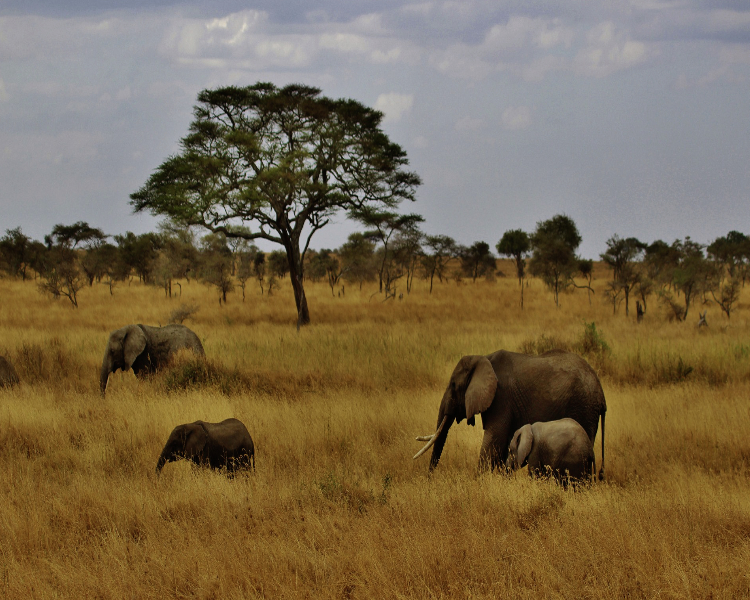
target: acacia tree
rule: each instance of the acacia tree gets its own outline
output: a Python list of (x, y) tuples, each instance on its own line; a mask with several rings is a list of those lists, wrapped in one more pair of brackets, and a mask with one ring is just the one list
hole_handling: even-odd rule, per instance
[(107, 263), (104, 256), (99, 251), (109, 236), (105, 235), (101, 229), (92, 227), (87, 222), (79, 221), (71, 225), (58, 224), (54, 226), (50, 235), (45, 238), (49, 247), (64, 248), (72, 250), (71, 257), (76, 257), (87, 279), (90, 287), (96, 279), (100, 280), (106, 272)]
[(424, 268), (430, 279), (430, 294), (432, 293), (434, 276), (437, 275), (441, 283), (445, 272), (448, 262), (457, 256), (459, 247), (454, 239), (445, 235), (426, 235), (423, 245), (431, 251), (425, 252), (422, 257), (422, 263)]
[(5, 234), (0, 240), (0, 263), (5, 271), (10, 275), (15, 277), (20, 276), (24, 282), (27, 276), (26, 270), (30, 262), (30, 247), (31, 241), (29, 237), (22, 233), (21, 228), (19, 227), (12, 229), (8, 229)]
[(575, 286), (587, 289), (588, 295), (589, 305), (591, 305), (591, 294), (595, 292), (592, 287), (593, 271), (593, 259), (581, 259), (578, 260), (578, 271), (582, 277), (587, 281), (587, 285), (583, 286)]
[(530, 269), (533, 275), (540, 277), (553, 292), (556, 306), (559, 306), (559, 293), (569, 286), (574, 273), (578, 270), (578, 261), (575, 252), (582, 240), (574, 221), (570, 217), (561, 214), (545, 221), (538, 222), (535, 232), (531, 237), (533, 251), (530, 263)]
[[(245, 299), (246, 282), (256, 274), (255, 267), (255, 263), (260, 254), (264, 263), (265, 258), (256, 246), (250, 243), (245, 240), (241, 240), (242, 244), (237, 247), (235, 251), (237, 263), (236, 268), (236, 275), (238, 284), (242, 291), (243, 303)], [(262, 281), (261, 283), (261, 292), (263, 292)]]
[(371, 207), (366, 207), (350, 211), (350, 217), (358, 221), (370, 229), (364, 235), (369, 238), (377, 241), (382, 245), (381, 252), (382, 256), (379, 269), (379, 292), (385, 291), (386, 298), (395, 297), (395, 292), (392, 288), (392, 283), (402, 276), (403, 272), (391, 268), (393, 264), (395, 256), (390, 244), (394, 234), (401, 233), (414, 232), (415, 235), (422, 235), (417, 233), (419, 224), (424, 221), (423, 217), (417, 214), (409, 214), (403, 215), (389, 211), (380, 211)]
[(393, 208), (403, 199), (414, 200), (415, 189), (421, 182), (417, 175), (404, 169), (409, 164), (405, 151), (386, 136), (381, 129), (382, 113), (349, 99), (328, 99), (316, 88), (297, 84), (279, 88), (269, 82), (245, 87), (228, 87), (200, 92), (189, 134), (181, 140), (181, 151), (163, 162), (140, 189), (130, 196), (135, 212), (148, 210), (153, 214), (166, 215), (185, 225), (199, 225), (211, 231), (250, 240), (263, 239), (282, 245), (286, 254), (298, 315), (298, 326), (311, 322), (303, 285), (304, 258), (313, 235), (329, 223), (335, 212), (375, 206)]
[(374, 261), (375, 243), (367, 236), (360, 232), (354, 232), (348, 236), (347, 241), (336, 251), (340, 257), (344, 266), (344, 277), (348, 280), (358, 282), (360, 291), (364, 281), (373, 279), (376, 271), (376, 267)]
[(523, 282), (525, 275), (526, 256), (531, 249), (531, 242), (527, 233), (520, 229), (506, 231), (501, 239), (496, 246), (499, 255), (511, 257), (515, 264), (518, 279), (521, 292), (520, 303), (522, 310), (524, 305), (523, 292)]
[(680, 261), (673, 273), (673, 283), (676, 289), (682, 292), (685, 302), (684, 312), (679, 320), (683, 321), (687, 319), (689, 309), (696, 296), (707, 289), (710, 276), (710, 266), (704, 256), (702, 245), (694, 241), (687, 235), (683, 241), (675, 240), (672, 246), (679, 251)]
[(642, 274), (639, 262), (647, 246), (636, 238), (632, 237), (624, 239), (615, 234), (606, 241), (607, 250), (599, 256), (613, 271), (613, 288), (620, 288), (624, 294), (626, 317), (629, 313), (629, 299), (630, 293), (640, 281)]
[(413, 281), (422, 252), (422, 245), (424, 238), (424, 234), (419, 229), (417, 225), (413, 224), (398, 233), (394, 240), (393, 247), (395, 264), (404, 272), (406, 279), (406, 286), (407, 294), (409, 294), (413, 285)]
[(208, 285), (215, 287), (219, 294), (219, 303), (227, 303), (227, 294), (234, 290), (234, 285), (231, 276), (234, 258), (223, 233), (205, 235), (201, 241), (201, 265), (199, 271), (201, 280)]
[(474, 283), (478, 277), (487, 275), (494, 274), (495, 265), (495, 259), (491, 252), (489, 244), (482, 241), (477, 241), (469, 247), (464, 247), (459, 250), (459, 255), (462, 271), (468, 276), (472, 277)]

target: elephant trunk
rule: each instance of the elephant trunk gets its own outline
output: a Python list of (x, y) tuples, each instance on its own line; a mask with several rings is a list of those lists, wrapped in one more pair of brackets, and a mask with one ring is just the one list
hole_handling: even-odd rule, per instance
[[(455, 419), (453, 415), (444, 414), (442, 410), (441, 410), (438, 416), (438, 429), (436, 432), (436, 437), (434, 441), (430, 463), (429, 472), (432, 472), (437, 466), (441, 456), (445, 442), (447, 438), (448, 432)], [(444, 423), (442, 427), (440, 427), (440, 423)]]
[(157, 462), (156, 468), (156, 472), (157, 476), (159, 475), (161, 470), (166, 463), (173, 458), (173, 450), (168, 443), (164, 448), (161, 453)]
[(100, 387), (101, 395), (104, 396), (106, 391), (109, 375), (112, 371), (112, 361), (108, 353), (104, 357), (102, 364), (100, 375)]
[(156, 474), (159, 475), (161, 470), (166, 462), (167, 462), (167, 459), (164, 451), (162, 453), (159, 458), (156, 467)]

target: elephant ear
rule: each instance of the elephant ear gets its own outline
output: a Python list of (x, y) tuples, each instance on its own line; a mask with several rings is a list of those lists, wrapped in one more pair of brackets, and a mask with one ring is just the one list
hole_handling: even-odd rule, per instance
[(131, 368), (136, 359), (145, 349), (147, 340), (145, 335), (142, 329), (136, 325), (134, 325), (128, 328), (128, 331), (123, 341), (123, 358), (128, 368)]
[(464, 357), (474, 362), (474, 367), (466, 390), (465, 397), (466, 418), (470, 419), (475, 415), (485, 411), (489, 408), (493, 401), (498, 384), (498, 380), (490, 361), (484, 356)]
[(188, 458), (202, 454), (208, 441), (208, 435), (204, 427), (198, 423), (194, 423), (186, 426), (185, 451), (186, 458)]
[(531, 451), (534, 437), (531, 426), (527, 424), (518, 431), (516, 442), (517, 442), (516, 459), (517, 468), (522, 468), (526, 462)]

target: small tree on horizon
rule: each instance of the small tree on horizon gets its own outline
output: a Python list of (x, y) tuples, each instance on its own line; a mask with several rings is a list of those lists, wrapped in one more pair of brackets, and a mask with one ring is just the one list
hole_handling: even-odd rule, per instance
[(620, 287), (624, 295), (626, 318), (629, 314), (629, 295), (639, 282), (642, 276), (640, 262), (647, 245), (633, 237), (624, 239), (615, 234), (606, 241), (607, 250), (599, 256), (612, 270), (613, 278), (613, 287)]
[(527, 233), (520, 229), (506, 231), (496, 246), (499, 255), (509, 257), (513, 259), (520, 288), (520, 305), (523, 310), (524, 306), (523, 287), (523, 282), (525, 275), (526, 257), (531, 249), (531, 241)]
[(424, 245), (432, 252), (424, 252), (422, 256), (422, 263), (430, 281), (429, 293), (432, 294), (434, 276), (437, 275), (441, 284), (445, 275), (445, 270), (449, 262), (457, 257), (459, 248), (457, 243), (452, 237), (444, 235), (427, 235), (424, 241)]
[(496, 264), (488, 243), (481, 241), (477, 241), (469, 247), (462, 247), (459, 252), (459, 257), (461, 261), (461, 267), (464, 274), (472, 278), (473, 283), (477, 278), (490, 274), (494, 275), (495, 268)]
[(575, 253), (582, 240), (574, 221), (566, 215), (561, 214), (544, 221), (538, 221), (535, 232), (531, 235), (532, 253), (530, 264), (530, 270), (533, 275), (540, 277), (553, 293), (556, 307), (559, 307), (559, 294), (568, 287), (574, 274), (578, 269), (578, 260)]

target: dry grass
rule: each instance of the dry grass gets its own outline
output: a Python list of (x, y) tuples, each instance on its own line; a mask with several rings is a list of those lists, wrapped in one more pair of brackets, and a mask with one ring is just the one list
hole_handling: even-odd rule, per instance
[[(326, 285), (311, 285), (308, 292), (314, 324), (297, 334), (289, 284), (270, 298), (250, 295), (244, 305), (237, 294), (221, 308), (212, 292), (195, 283), (183, 284), (183, 298), (167, 300), (161, 290), (135, 285), (117, 287), (112, 298), (104, 285), (81, 291), (78, 311), (40, 296), (33, 284), (0, 280), (0, 352), (13, 360), (23, 384), (0, 392), (0, 596), (10, 598), (540, 598), (734, 598), (750, 596), (750, 347), (746, 291), (730, 323), (709, 307), (709, 331), (667, 321), (654, 306), (641, 326), (601, 304), (597, 293), (590, 307), (584, 292), (563, 296), (560, 311), (538, 281), (525, 291), (526, 311), (517, 308), (517, 283), (508, 277), (491, 283), (437, 285), (431, 297), (422, 281), (402, 302), (369, 300), (372, 289), (347, 288), (344, 298), (332, 298)], [(475, 474), (482, 427), (454, 426), (435, 476), (427, 478), (427, 460), (410, 460), (420, 446), (412, 437), (432, 430), (444, 385), (459, 356), (502, 349), (542, 351), (551, 344), (584, 351), (601, 376), (607, 397), (607, 482), (573, 492), (524, 475)], [(203, 340), (208, 359), (204, 364), (182, 355), (167, 372), (140, 383), (130, 373), (113, 375), (105, 400), (98, 395), (98, 369), (109, 331), (128, 323), (165, 324), (181, 302), (201, 306), (188, 323)], [(153, 473), (161, 447), (175, 424), (200, 419), (218, 421), (233, 415), (246, 423), (257, 445), (257, 473), (230, 478), (180, 462), (169, 464), (158, 481)], [(593, 321), (609, 351), (582, 339)]]

